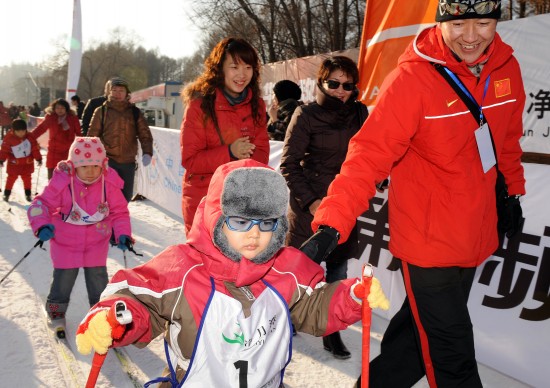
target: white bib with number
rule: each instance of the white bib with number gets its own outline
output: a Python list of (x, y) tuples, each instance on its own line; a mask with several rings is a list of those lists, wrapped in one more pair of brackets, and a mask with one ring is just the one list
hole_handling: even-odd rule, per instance
[(286, 303), (279, 294), (268, 286), (252, 304), (250, 317), (245, 318), (241, 303), (231, 297), (216, 291), (205, 310), (193, 353), (183, 383), (183, 387), (234, 387), (238, 388), (249, 387), (276, 388), (281, 385), (286, 365), (290, 362), (292, 332), (289, 311)]
[(31, 144), (29, 140), (25, 139), (24, 141), (17, 145), (11, 147), (15, 158), (22, 158), (27, 157), (31, 155)]

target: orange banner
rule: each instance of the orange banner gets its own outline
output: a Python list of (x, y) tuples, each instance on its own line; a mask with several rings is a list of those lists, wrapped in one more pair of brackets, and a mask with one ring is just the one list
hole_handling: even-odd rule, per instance
[(398, 57), (402, 54), (409, 43), (422, 29), (435, 24), (435, 17), (438, 0), (366, 0), (366, 5), (362, 36), (358, 62), (360, 76), (359, 87), (361, 93), (360, 100), (369, 107), (374, 106), (382, 83), (386, 75), (397, 66)]

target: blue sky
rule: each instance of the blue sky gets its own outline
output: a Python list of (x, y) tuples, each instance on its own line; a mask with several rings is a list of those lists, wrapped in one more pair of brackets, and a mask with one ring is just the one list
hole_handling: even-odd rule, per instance
[[(85, 50), (95, 43), (108, 40), (111, 32), (116, 28), (123, 28), (126, 33), (133, 35), (138, 43), (147, 49), (158, 49), (160, 54), (175, 58), (191, 55), (198, 48), (199, 31), (189, 20), (191, 0), (81, 0), (83, 48)], [(73, 0), (9, 0), (2, 3), (2, 21), (0, 25), (0, 35), (2, 39), (0, 50), (0, 66), (24, 62), (36, 63), (45, 60), (56, 52), (56, 45), (60, 44), (68, 48), (72, 28)]]

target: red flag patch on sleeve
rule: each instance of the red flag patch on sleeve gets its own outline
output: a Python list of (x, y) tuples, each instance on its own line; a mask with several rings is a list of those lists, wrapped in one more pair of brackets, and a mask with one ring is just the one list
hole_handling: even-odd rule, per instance
[(511, 87), (510, 80), (511, 79), (507, 78), (506, 79), (494, 81), (495, 95), (498, 98), (511, 94)]

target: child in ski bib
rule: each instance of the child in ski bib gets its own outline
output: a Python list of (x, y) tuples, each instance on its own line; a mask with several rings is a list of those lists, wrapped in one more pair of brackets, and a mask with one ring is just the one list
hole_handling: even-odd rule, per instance
[(31, 177), (34, 170), (34, 159), (39, 165), (43, 164), (39, 146), (36, 140), (31, 136), (27, 130), (27, 125), (25, 121), (21, 119), (14, 119), (11, 125), (13, 129), (7, 133), (3, 140), (0, 150), (0, 168), (3, 167), (4, 162), (7, 162), (7, 177), (3, 197), (4, 201), (9, 201), (12, 189), (18, 177), (21, 177), (24, 187), (25, 196), (27, 201), (31, 202), (31, 186), (32, 184)]
[(114, 233), (119, 249), (126, 250), (131, 242), (131, 226), (127, 203), (121, 191), (123, 182), (116, 172), (108, 167), (105, 149), (98, 137), (76, 137), (69, 150), (69, 159), (58, 164), (51, 179), (43, 192), (34, 199), (27, 213), (34, 234), (42, 241), (50, 241), (51, 259), (54, 267), (53, 278), (45, 308), (53, 328), (64, 327), (65, 315), (73, 288), (80, 268), (84, 269), (90, 307), (98, 302), (101, 294), (108, 282), (106, 263), (111, 233)]
[[(344, 329), (361, 318), (360, 300), (352, 294), (358, 279), (347, 279), (329, 284), (324, 282), (324, 270), (297, 249), (283, 246), (288, 226), (287, 218), (288, 194), (284, 178), (267, 166), (250, 158), (228, 163), (219, 167), (213, 175), (207, 194), (200, 203), (186, 243), (169, 247), (148, 262), (135, 268), (118, 271), (102, 294), (101, 301), (89, 311), (77, 331), (77, 348), (84, 355), (93, 350), (104, 355), (110, 346), (117, 347), (134, 344), (142, 348), (159, 335), (164, 335), (168, 366), (163, 376), (148, 383), (161, 383), (159, 387), (280, 387), (292, 353), (292, 323), (299, 331), (319, 336)], [(111, 332), (108, 314), (112, 306), (123, 302), (134, 318), (122, 336)], [(369, 300), (372, 308), (379, 301)]]

